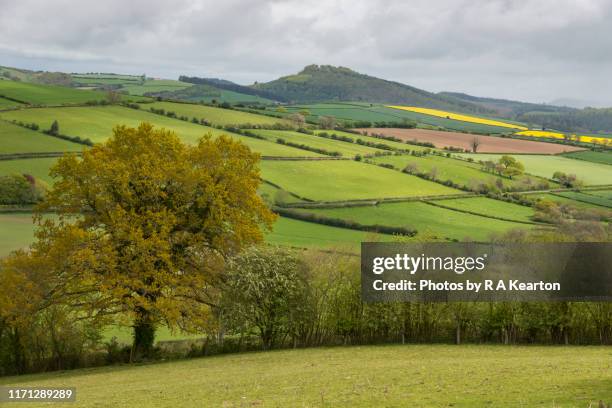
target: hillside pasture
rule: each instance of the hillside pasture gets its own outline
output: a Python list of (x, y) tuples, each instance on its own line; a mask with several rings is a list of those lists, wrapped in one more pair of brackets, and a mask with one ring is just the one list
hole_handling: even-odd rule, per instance
[(584, 149), (572, 146), (542, 142), (522, 140), (492, 136), (476, 136), (472, 134), (421, 129), (370, 128), (356, 129), (362, 131), (396, 137), (405, 141), (409, 141), (416, 140), (420, 142), (427, 142), (432, 143), (438, 148), (451, 147), (463, 149), (471, 152), (474, 138), (478, 137), (479, 143), (478, 152), (485, 153), (521, 153), (554, 154), (582, 150)]
[(31, 244), (34, 238), (34, 232), (33, 215), (30, 213), (16, 213), (0, 212), (0, 257), (3, 257), (7, 255), (12, 251), (24, 248)]
[(465, 132), (489, 133), (508, 133), (508, 128), (498, 127), (475, 123), (471, 123), (402, 110), (393, 109), (383, 105), (375, 104), (352, 102), (345, 103), (329, 103), (305, 104), (290, 106), (286, 109), (291, 112), (309, 111), (308, 118), (315, 121), (322, 116), (331, 116), (335, 117), (341, 121), (368, 121), (374, 124), (377, 122), (397, 122), (410, 121), (418, 123), (422, 127), (433, 127)]
[(60, 128), (60, 133), (90, 139), (95, 142), (102, 142), (111, 136), (113, 128), (118, 125), (123, 125), (135, 127), (144, 122), (148, 122), (156, 126), (175, 131), (184, 142), (191, 143), (196, 143), (198, 139), (207, 134), (218, 136), (222, 134), (228, 135), (242, 142), (254, 151), (266, 156), (299, 157), (317, 157), (319, 154), (284, 146), (266, 141), (230, 133), (226, 131), (151, 113), (143, 110), (139, 110), (118, 106), (98, 106), (92, 107), (37, 108), (6, 112), (0, 112), (0, 118), (29, 122), (34, 122), (40, 125), (41, 129), (48, 129), (54, 120), (58, 121)]
[(400, 197), (413, 197), (462, 193), (458, 190), (395, 171), (354, 161), (341, 160), (331, 161), (303, 161), (298, 163), (290, 161), (263, 161), (261, 165), (263, 178), (277, 185), (302, 197), (313, 200), (330, 201)]
[(15, 101), (0, 97), (0, 110), (9, 109), (21, 106), (23, 106), (23, 104)]
[(135, 95), (142, 96), (148, 93), (153, 93), (167, 91), (174, 91), (187, 88), (193, 85), (193, 84), (183, 82), (176, 80), (169, 80), (147, 79), (143, 83), (139, 82), (135, 83), (131, 82), (124, 83), (120, 90), (127, 92), (131, 95)]
[(515, 229), (532, 228), (529, 225), (495, 219), (442, 208), (420, 202), (413, 202), (386, 203), (375, 206), (369, 206), (346, 208), (312, 209), (304, 209), (299, 211), (335, 218), (358, 222), (367, 225), (381, 225), (414, 229), (418, 230), (418, 235), (426, 238), (488, 241), (492, 235), (506, 232)]
[(341, 249), (353, 253), (358, 253), (361, 242), (376, 242), (391, 241), (395, 237), (388, 235), (375, 233), (335, 227), (283, 217), (279, 217), (275, 223), (272, 231), (266, 234), (265, 240), (270, 244), (304, 248), (328, 248)]
[(50, 105), (73, 104), (80, 104), (92, 101), (104, 100), (107, 95), (103, 92), (76, 89), (65, 87), (4, 80), (0, 82), (0, 96), (14, 99), (21, 102), (33, 105)]
[(0, 154), (27, 153), (56, 152), (77, 152), (82, 151), (86, 146), (71, 142), (54, 137), (0, 120)]
[(598, 205), (604, 207), (612, 208), (612, 198), (603, 197), (595, 195), (589, 194), (589, 192), (582, 192), (570, 191), (568, 192), (562, 192), (554, 193), (560, 196), (568, 198), (574, 200), (584, 202), (591, 204)]
[[(383, 345), (301, 349), (236, 354), (126, 367), (106, 367), (1, 378), (0, 385), (24, 387), (77, 387), (77, 402), (68, 404), (77, 408), (90, 408), (102, 406), (159, 407), (201, 406), (222, 407), (352, 407), (361, 408), (377, 406), (395, 407), (406, 406), (423, 407), (445, 407), (468, 408), (488, 406), (497, 407), (597, 407), (599, 401), (612, 402), (612, 376), (609, 347), (592, 347), (570, 346), (563, 347), (470, 345)], [(19, 403), (24, 407), (49, 406), (44, 403), (35, 404)]]
[(498, 178), (505, 187), (515, 187), (527, 189), (529, 186), (525, 184), (528, 178), (533, 179), (530, 181), (544, 181), (540, 179), (533, 180), (534, 177), (524, 176), (513, 179), (498, 176), (482, 170), (480, 164), (451, 158), (448, 158), (430, 154), (425, 156), (401, 155), (382, 156), (371, 159), (377, 163), (383, 163), (392, 165), (397, 169), (402, 170), (410, 165), (414, 168), (417, 173), (436, 174), (437, 179), (443, 181), (449, 180), (456, 184), (470, 188), (475, 187), (480, 183), (495, 185)]
[[(581, 160), (572, 159), (562, 156), (524, 155), (516, 155), (515, 158), (525, 166), (525, 172), (537, 176), (550, 179), (557, 170), (569, 174), (574, 174), (588, 185), (607, 185), (612, 184), (612, 166)], [(482, 160), (488, 160), (497, 161), (502, 156), (491, 154), (459, 154), (463, 157), (472, 157), (475, 161)]]
[(161, 102), (156, 102), (152, 104), (142, 105), (142, 108), (148, 110), (151, 108), (174, 112), (179, 116), (186, 116), (190, 119), (195, 117), (199, 120), (204, 119), (215, 125), (238, 125), (242, 124), (261, 125), (273, 125), (277, 123), (289, 123), (284, 119), (250, 113), (232, 109), (226, 109), (204, 105), (183, 103)]
[(443, 206), (452, 208), (457, 210), (466, 211), (479, 214), (488, 217), (501, 218), (513, 221), (524, 222), (533, 222), (532, 217), (535, 213), (534, 209), (531, 207), (510, 203), (485, 197), (469, 197), (471, 198), (448, 199), (435, 201), (435, 203)]
[(33, 159), (24, 159), (4, 160), (0, 160), (0, 175), (23, 174), (28, 174), (49, 184), (52, 184), (53, 180), (49, 175), (49, 170), (58, 158), (35, 158)]
[(612, 151), (601, 152), (597, 151), (590, 151), (586, 150), (586, 151), (575, 152), (566, 154), (564, 156), (569, 158), (589, 161), (591, 162), (612, 165)]
[(537, 194), (529, 194), (525, 196), (528, 198), (534, 200), (545, 200), (555, 202), (560, 204), (567, 205), (574, 207), (578, 209), (601, 210), (605, 210), (605, 208), (599, 205), (594, 204), (582, 201), (575, 200), (568, 197), (562, 196), (557, 193), (539, 193)]
[(334, 135), (342, 137), (348, 137), (352, 139), (356, 142), (359, 140), (361, 140), (368, 143), (383, 144), (395, 150), (399, 150), (422, 151), (429, 148), (423, 146), (413, 145), (407, 143), (388, 140), (371, 136), (365, 135), (361, 133), (354, 133), (337, 130), (315, 130), (314, 132), (315, 134), (326, 133), (329, 135)]
[(318, 149), (322, 149), (328, 152), (339, 152), (342, 156), (351, 158), (357, 155), (372, 155), (376, 153), (382, 153), (382, 150), (357, 144), (315, 136), (293, 131), (281, 131), (273, 130), (253, 129), (252, 131), (264, 137), (271, 142), (275, 142), (279, 139), (283, 139), (287, 142), (306, 145), (306, 146)]
[(419, 113), (431, 116), (438, 117), (460, 121), (505, 128), (514, 129), (527, 130), (527, 127), (513, 123), (506, 122), (468, 115), (434, 109), (409, 106), (386, 106), (389, 108)]

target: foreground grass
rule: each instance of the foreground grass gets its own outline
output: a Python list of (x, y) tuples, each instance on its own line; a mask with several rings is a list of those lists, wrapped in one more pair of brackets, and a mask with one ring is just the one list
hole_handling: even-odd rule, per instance
[[(123, 406), (140, 407), (244, 406), (287, 407), (369, 407), (374, 406), (397, 407), (586, 407), (600, 400), (612, 401), (612, 347), (536, 347), (419, 345), (395, 346), (341, 347), (238, 354), (167, 363), (128, 367), (110, 367), (0, 379), (1, 385), (40, 386), (72, 386), (77, 388), (77, 407)], [(20, 404), (25, 407), (38, 405)]]

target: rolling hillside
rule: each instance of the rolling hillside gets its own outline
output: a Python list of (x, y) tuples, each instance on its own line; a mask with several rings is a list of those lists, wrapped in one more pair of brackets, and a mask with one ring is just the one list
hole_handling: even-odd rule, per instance
[(443, 95), (439, 95), (396, 82), (386, 80), (358, 73), (348, 68), (325, 65), (309, 65), (296, 75), (289, 75), (270, 82), (257, 84), (251, 86), (255, 89), (267, 91), (277, 95), (286, 100), (298, 103), (309, 103), (325, 101), (360, 101), (376, 103), (405, 104), (475, 113), (486, 113), (491, 111), (474, 104)]

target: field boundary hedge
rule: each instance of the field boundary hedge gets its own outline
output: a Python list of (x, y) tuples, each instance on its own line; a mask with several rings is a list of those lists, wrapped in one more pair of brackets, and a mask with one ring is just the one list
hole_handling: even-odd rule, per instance
[(389, 234), (399, 234), (409, 236), (414, 236), (418, 233), (416, 229), (401, 227), (394, 227), (376, 224), (370, 225), (365, 225), (360, 223), (339, 218), (326, 217), (315, 214), (301, 212), (281, 207), (273, 207), (273, 211), (284, 217), (309, 222), (335, 227), (350, 229), (362, 231)]
[(68, 153), (72, 153), (78, 155), (82, 155), (82, 152), (33, 152), (31, 153), (20, 153), (0, 154), (0, 160), (12, 160), (25, 159), (48, 158), (61, 157)]
[(540, 223), (532, 221), (525, 221), (512, 219), (479, 213), (471, 210), (459, 209), (447, 206), (431, 201), (422, 201), (426, 204), (445, 209), (463, 213), (484, 217), (498, 220), (516, 223), (526, 224), (533, 225), (549, 225), (545, 223)]
[(399, 197), (359, 199), (332, 201), (319, 201), (307, 200), (310, 202), (304, 203), (290, 203), (283, 206), (283, 208), (341, 208), (350, 207), (373, 206), (388, 203), (417, 201), (459, 198), (465, 198), (479, 196), (477, 193), (460, 193), (456, 194), (439, 195), (429, 196)]

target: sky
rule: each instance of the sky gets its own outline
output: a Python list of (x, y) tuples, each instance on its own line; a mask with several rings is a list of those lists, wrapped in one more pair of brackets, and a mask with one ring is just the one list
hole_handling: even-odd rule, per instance
[(345, 66), (366, 74), (404, 83), (431, 91), (456, 91), (476, 95), (536, 102), (550, 102), (560, 98), (583, 101), (594, 106), (612, 106), (612, 0), (323, 0), (319, 1), (305, 0), (96, 0), (0, 0), (0, 65), (31, 69), (70, 72), (110, 72), (140, 74), (156, 77), (177, 78), (180, 74), (228, 79), (241, 84), (264, 82), (297, 72), (310, 63)]

